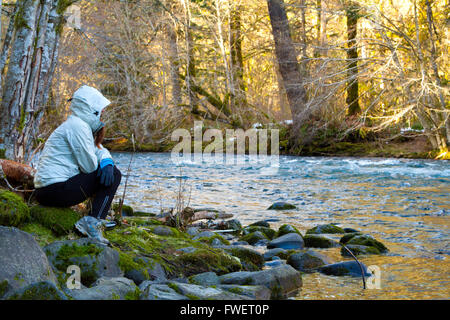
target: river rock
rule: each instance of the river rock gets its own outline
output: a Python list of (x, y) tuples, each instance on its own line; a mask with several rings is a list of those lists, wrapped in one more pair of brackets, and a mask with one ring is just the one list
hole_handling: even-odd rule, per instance
[(267, 236), (263, 233), (260, 231), (256, 231), (251, 233), (250, 233), (239, 238), (239, 241), (245, 241), (252, 245), (253, 245), (259, 241), (260, 240), (267, 240)]
[(285, 265), (279, 267), (255, 272), (243, 271), (230, 273), (220, 276), (221, 283), (224, 284), (253, 285), (262, 285), (271, 290), (271, 299), (278, 299), (284, 297), (289, 293), (299, 289), (302, 285), (301, 273), (296, 270), (289, 265)]
[(127, 270), (124, 276), (129, 279), (133, 280), (136, 285), (140, 285), (143, 281), (150, 280), (163, 280), (167, 278), (165, 271), (161, 264), (151, 259), (144, 257), (136, 257), (132, 259), (141, 265), (145, 265), (146, 266), (140, 269), (135, 269)]
[(389, 251), (387, 247), (382, 243), (371, 236), (369, 235), (363, 235), (355, 233), (356, 234), (352, 237), (348, 236), (346, 240), (345, 241), (342, 237), (341, 239), (341, 243), (348, 245), (359, 245), (376, 248), (381, 253), (385, 253)]
[(286, 262), (282, 260), (273, 260), (271, 261), (266, 261), (264, 264), (264, 268), (273, 268), (281, 266), (286, 264)]
[(47, 281), (52, 283), (56, 283), (56, 279), (46, 255), (34, 238), (29, 234), (13, 227), (6, 227), (0, 226), (0, 298), (10, 292), (18, 289), (38, 282)]
[[(345, 246), (356, 256), (363, 255), (375, 254), (379, 254), (381, 253), (376, 247), (360, 245), (353, 245), (349, 244)], [(343, 246), (340, 251), (342, 256), (350, 257), (352, 256)]]
[(216, 273), (212, 272), (204, 272), (206, 273), (202, 273), (195, 275), (191, 276), (189, 279), (190, 283), (205, 286), (211, 286), (220, 284), (220, 280)]
[(221, 246), (221, 248), (233, 256), (238, 257), (245, 271), (256, 271), (262, 268), (264, 261), (263, 255), (259, 252), (255, 250), (248, 248), (240, 246)]
[(272, 248), (293, 249), (303, 249), (304, 247), (304, 243), (303, 239), (299, 234), (295, 233), (288, 233), (269, 242), (267, 246), (270, 250)]
[(65, 292), (69, 295), (75, 300), (123, 300), (127, 298), (136, 298), (137, 287), (132, 280), (122, 277), (101, 277), (95, 282), (92, 287), (83, 289), (66, 289)]
[(306, 234), (342, 234), (346, 232), (341, 228), (337, 226), (334, 224), (325, 224), (323, 225), (319, 225), (314, 227), (314, 228), (307, 230)]
[(259, 226), (263, 227), (270, 228), (270, 225), (268, 221), (264, 220), (259, 220), (261, 221), (258, 221), (249, 225), (250, 226)]
[(258, 231), (262, 232), (269, 240), (273, 239), (276, 233), (276, 231), (268, 227), (260, 226), (247, 226), (242, 230), (242, 234), (245, 235)]
[(67, 300), (67, 296), (52, 282), (48, 281), (43, 281), (39, 282), (33, 283), (25, 287), (23, 287), (11, 292), (2, 299), (9, 300)]
[(244, 286), (238, 285), (219, 285), (218, 288), (243, 296), (245, 296), (253, 300), (270, 300), (271, 292), (267, 287), (259, 285), (259, 286), (248, 285)]
[(87, 238), (80, 238), (82, 239), (61, 241), (54, 242), (43, 248), (54, 270), (60, 273), (64, 279), (67, 275), (67, 270), (68, 266), (73, 265), (80, 267), (81, 271), (81, 284), (89, 286), (101, 277), (121, 277), (123, 273), (119, 266), (119, 253), (115, 250), (111, 249), (95, 239)]
[[(344, 276), (361, 277), (361, 269), (359, 265), (356, 261), (347, 261), (326, 265), (318, 268), (318, 271), (322, 273), (327, 275), (340, 276)], [(366, 277), (372, 275), (368, 273), (367, 268), (363, 263), (361, 263)]]
[(266, 251), (263, 256), (264, 260), (267, 261), (273, 259), (273, 257), (280, 257), (284, 259), (287, 259), (288, 255), (288, 251), (284, 249), (280, 248), (274, 248)]
[(277, 233), (277, 237), (279, 237), (289, 233), (296, 233), (300, 235), (301, 235), (300, 231), (295, 227), (289, 224), (284, 224), (280, 226)]
[(305, 243), (305, 247), (320, 248), (328, 248), (339, 247), (339, 243), (338, 243), (332, 239), (328, 238), (324, 236), (311, 234), (308, 234), (303, 237), (303, 239)]
[(314, 272), (316, 268), (326, 265), (330, 264), (331, 262), (327, 257), (321, 254), (311, 250), (307, 250), (306, 252), (300, 252), (292, 254), (289, 256), (286, 262), (290, 265), (297, 270), (308, 273)]
[(168, 282), (168, 286), (175, 290), (178, 293), (191, 299), (196, 300), (252, 300), (247, 296), (241, 295), (221, 289), (218, 287), (214, 288), (212, 287), (202, 286), (194, 284), (188, 284), (176, 282)]
[(140, 300), (190, 300), (185, 296), (180, 294), (166, 284), (151, 284), (146, 287), (142, 292), (140, 296)]
[(283, 210), (296, 209), (296, 206), (288, 203), (286, 202), (276, 202), (272, 204), (267, 210)]

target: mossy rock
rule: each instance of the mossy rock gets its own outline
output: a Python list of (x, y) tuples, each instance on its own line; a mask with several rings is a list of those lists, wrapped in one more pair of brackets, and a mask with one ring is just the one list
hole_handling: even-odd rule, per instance
[[(345, 246), (356, 256), (363, 255), (377, 254), (381, 254), (380, 250), (377, 248), (372, 246), (356, 245), (349, 244)], [(340, 251), (342, 256), (351, 257), (351, 255), (343, 246)]]
[(305, 247), (320, 248), (330, 248), (337, 247), (340, 245), (335, 241), (333, 240), (323, 236), (311, 234), (308, 234), (303, 237), (303, 239), (305, 243)]
[(300, 232), (297, 228), (291, 225), (287, 224), (283, 224), (283, 225), (279, 227), (277, 234), (277, 237), (280, 237), (286, 234), (291, 233), (296, 233), (303, 237)]
[(243, 235), (245, 235), (258, 231), (262, 232), (265, 236), (266, 235), (269, 240), (272, 240), (275, 236), (277, 232), (274, 230), (268, 227), (260, 226), (246, 226), (242, 231)]
[(296, 206), (285, 202), (276, 202), (270, 206), (267, 210), (285, 210), (296, 209)]
[(157, 214), (147, 212), (139, 211), (133, 211), (133, 216), (138, 217), (155, 217), (156, 215)]
[(261, 240), (268, 240), (268, 238), (265, 234), (260, 231), (256, 231), (251, 233), (250, 233), (243, 236), (239, 238), (239, 241), (245, 241), (250, 244), (252, 245)]
[(343, 234), (346, 232), (341, 228), (339, 227), (334, 224), (325, 224), (323, 225), (319, 225), (307, 231), (306, 234)]
[(206, 243), (210, 245), (212, 245), (215, 239), (219, 240), (223, 245), (229, 245), (230, 243), (229, 241), (224, 238), (220, 235), (218, 234), (216, 234), (210, 237), (200, 237), (195, 240), (200, 241)]
[(265, 221), (266, 220), (260, 220), (262, 221), (258, 221), (249, 225), (250, 226), (258, 226), (270, 228), (270, 226), (269, 222)]
[(226, 247), (225, 251), (236, 257), (240, 259), (242, 265), (244, 270), (249, 271), (256, 271), (261, 270), (264, 264), (264, 259), (263, 255), (258, 252), (254, 250), (243, 247), (237, 246), (231, 246), (227, 248)]
[[(134, 215), (134, 211), (132, 207), (124, 204), (123, 206), (122, 204), (122, 216), (132, 216)], [(112, 208), (114, 212), (118, 212), (119, 210), (119, 205), (120, 204), (117, 203), (113, 204)]]
[(32, 216), (34, 220), (43, 226), (51, 230), (58, 236), (66, 235), (73, 231), (75, 223), (81, 218), (81, 215), (75, 211), (69, 208), (46, 207), (44, 206), (37, 205), (32, 207), (30, 211)]
[(30, 215), (30, 211), (27, 205), (20, 196), (14, 193), (7, 190), (0, 190), (0, 225), (17, 227), (18, 226), (29, 219)]
[(159, 220), (151, 218), (152, 217), (138, 217), (132, 216), (134, 217), (127, 217), (126, 219), (131, 225), (142, 226), (148, 226), (159, 225), (163, 225), (163, 222)]
[(379, 250), (380, 253), (385, 253), (389, 251), (387, 247), (382, 243), (371, 236), (369, 235), (356, 235), (344, 244), (349, 245), (358, 245), (370, 247), (373, 247)]
[(21, 288), (5, 298), (8, 300), (66, 300), (68, 299), (64, 293), (56, 287), (54, 283), (47, 281), (43, 281), (41, 282), (34, 283), (22, 288)]
[(341, 237), (339, 242), (343, 244), (345, 244), (352, 238), (357, 235), (361, 235), (363, 234), (358, 232), (356, 233), (347, 233), (345, 234)]
[(183, 275), (186, 277), (199, 273), (208, 272), (213, 272), (220, 275), (241, 270), (242, 266), (238, 260), (220, 250), (215, 251), (204, 249), (200, 249), (194, 252), (181, 254), (175, 258), (174, 263), (181, 265), (183, 269)]

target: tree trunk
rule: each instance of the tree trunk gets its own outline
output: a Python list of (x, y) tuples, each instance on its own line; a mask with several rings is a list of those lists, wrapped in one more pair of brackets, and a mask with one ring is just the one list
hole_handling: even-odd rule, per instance
[(292, 116), (295, 136), (301, 125), (308, 115), (305, 115), (306, 96), (306, 92), (303, 86), (301, 73), (297, 58), (297, 53), (293, 44), (289, 28), (289, 24), (284, 6), (283, 0), (267, 0), (275, 47), (275, 52), (279, 69), (290, 107)]
[(346, 8), (347, 26), (348, 45), (347, 54), (347, 58), (348, 62), (347, 71), (348, 82), (347, 87), (347, 96), (346, 101), (348, 109), (348, 115), (351, 116), (359, 114), (361, 110), (359, 103), (358, 80), (358, 54), (356, 41), (357, 33), (357, 28), (359, 9), (357, 5), (353, 3), (349, 3)]
[(174, 25), (170, 22), (165, 26), (167, 43), (170, 68), (170, 79), (172, 90), (172, 104), (175, 106), (180, 106), (182, 103), (182, 97), (180, 79), (180, 74), (179, 69), (180, 61), (179, 57), (177, 41), (177, 37)]

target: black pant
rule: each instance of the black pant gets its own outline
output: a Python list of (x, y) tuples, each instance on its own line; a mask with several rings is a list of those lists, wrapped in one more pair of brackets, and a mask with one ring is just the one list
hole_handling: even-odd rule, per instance
[(99, 218), (104, 219), (109, 211), (114, 196), (121, 181), (121, 171), (114, 165), (114, 181), (112, 185), (108, 187), (101, 185), (97, 176), (98, 170), (88, 174), (81, 173), (71, 178), (64, 182), (55, 183), (41, 188), (36, 189), (35, 194), (37, 201), (41, 204), (46, 206), (61, 207), (69, 207), (80, 203), (84, 201), (88, 198), (94, 196), (91, 210), (89, 215)]

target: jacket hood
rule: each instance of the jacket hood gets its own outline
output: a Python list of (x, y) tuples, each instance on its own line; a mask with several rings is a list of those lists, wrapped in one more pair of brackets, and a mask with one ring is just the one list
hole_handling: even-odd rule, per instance
[(78, 117), (84, 121), (89, 124), (89, 125), (94, 133), (101, 128), (103, 124), (100, 120), (102, 110), (106, 107), (111, 103), (108, 99), (103, 96), (101, 92), (94, 88), (86, 85), (82, 85), (73, 95), (70, 108), (72, 114)]

